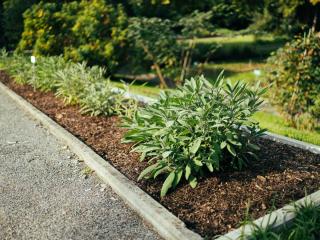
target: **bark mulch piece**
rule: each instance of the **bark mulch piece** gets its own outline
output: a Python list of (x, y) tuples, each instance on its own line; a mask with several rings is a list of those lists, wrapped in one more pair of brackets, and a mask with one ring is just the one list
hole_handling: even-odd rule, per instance
[(121, 122), (118, 117), (95, 117), (80, 115), (78, 106), (65, 106), (62, 100), (57, 98), (51, 93), (44, 93), (34, 90), (31, 86), (15, 84), (6, 73), (0, 71), (0, 80), (15, 92), (23, 97), (87, 144), (146, 192), (186, 223), (188, 227), (204, 236), (212, 236), (225, 233), (239, 226), (239, 222), (245, 218), (245, 211), (249, 207), (249, 213), (254, 219), (266, 214), (270, 208), (279, 208), (292, 201), (304, 197), (306, 193), (310, 194), (320, 188), (320, 156), (300, 149), (263, 139), (257, 141), (262, 149), (258, 161), (254, 161), (245, 171), (228, 171), (216, 173), (199, 180), (198, 186), (193, 189), (185, 183), (181, 184), (175, 191), (171, 192), (163, 199), (158, 198), (162, 183), (161, 180), (136, 182), (139, 173), (148, 165), (144, 162), (139, 162), (139, 155), (135, 153), (130, 153), (131, 144), (121, 144), (121, 139), (126, 130), (119, 126)]

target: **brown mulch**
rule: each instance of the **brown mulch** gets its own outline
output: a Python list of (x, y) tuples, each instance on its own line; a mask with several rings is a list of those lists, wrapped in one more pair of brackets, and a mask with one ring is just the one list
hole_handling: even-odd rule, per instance
[[(239, 222), (245, 218), (245, 210), (250, 206), (249, 214), (254, 218), (260, 217), (267, 213), (270, 208), (278, 208), (300, 198), (304, 197), (306, 193), (312, 193), (320, 188), (320, 156), (303, 150), (267, 140), (260, 139), (259, 144), (262, 148), (259, 160), (250, 165), (247, 170), (240, 172), (229, 172), (215, 173), (200, 180), (198, 185), (194, 190), (185, 183), (169, 194), (163, 199), (159, 199), (159, 193), (161, 186), (161, 180), (137, 182), (137, 185), (157, 200), (187, 224), (187, 226), (204, 236), (212, 236), (225, 233), (230, 230), (239, 226)], [(0, 80), (17, 93), (22, 96), (34, 105), (87, 144), (130, 179), (136, 182), (137, 176), (146, 166), (146, 162), (139, 162), (139, 155), (135, 153), (130, 153), (131, 145), (121, 143), (121, 138), (126, 130), (119, 127), (120, 121), (119, 117), (93, 117), (81, 115), (77, 106), (65, 106), (62, 100), (57, 98), (51, 93), (43, 93), (35, 90), (29, 86), (16, 85), (5, 72), (0, 72)]]

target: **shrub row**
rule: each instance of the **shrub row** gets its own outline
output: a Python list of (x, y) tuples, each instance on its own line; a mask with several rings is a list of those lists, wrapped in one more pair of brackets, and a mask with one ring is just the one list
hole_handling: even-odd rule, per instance
[(267, 90), (258, 88), (250, 90), (246, 84), (239, 82), (233, 85), (224, 81), (222, 74), (213, 82), (209, 82), (202, 76), (187, 80), (183, 86), (174, 91), (162, 92), (159, 100), (147, 106), (138, 106), (135, 100), (125, 98), (123, 94), (114, 92), (109, 80), (104, 78), (105, 70), (99, 67), (88, 67), (84, 64), (77, 64), (65, 61), (60, 57), (43, 57), (38, 59), (35, 65), (31, 64), (27, 58), (17, 55), (10, 57), (3, 51), (0, 63), (21, 84), (29, 84), (42, 91), (53, 91), (58, 96), (62, 97), (66, 104), (80, 104), (82, 112), (94, 115), (108, 115), (119, 114), (123, 115), (124, 125), (128, 129), (123, 141), (136, 143), (133, 150), (141, 153), (141, 160), (147, 158), (149, 165), (141, 174), (139, 178), (154, 178), (163, 174), (165, 178), (160, 195), (165, 196), (168, 190), (176, 187), (184, 178), (192, 187), (196, 187), (198, 178), (210, 172), (232, 169), (241, 169), (246, 166), (249, 161), (257, 157), (256, 153), (259, 149), (254, 140), (263, 134), (264, 130), (259, 128), (258, 124), (250, 119), (262, 103), (260, 96)]
[(84, 63), (75, 63), (66, 61), (61, 57), (39, 57), (34, 65), (28, 58), (20, 55), (9, 56), (4, 50), (1, 55), (0, 65), (12, 75), (18, 84), (28, 84), (41, 91), (51, 91), (63, 99), (66, 104), (79, 104), (81, 107), (81, 112), (93, 115), (120, 115), (125, 114), (129, 116), (135, 111), (137, 104), (135, 100), (124, 97), (124, 91), (115, 91), (109, 79), (105, 78), (105, 69), (97, 66), (89, 67)]

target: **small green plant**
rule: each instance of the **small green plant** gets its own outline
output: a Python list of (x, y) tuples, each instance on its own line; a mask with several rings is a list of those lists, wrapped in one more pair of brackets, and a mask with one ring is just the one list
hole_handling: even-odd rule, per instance
[(93, 116), (102, 115), (110, 116), (111, 115), (121, 115), (123, 114), (129, 117), (131, 116), (137, 107), (137, 102), (133, 99), (124, 97), (125, 91), (116, 91), (112, 86), (109, 80), (99, 82), (95, 82), (89, 85), (84, 91), (80, 98), (81, 112), (84, 113), (89, 113)]
[(183, 177), (187, 180), (192, 187), (196, 187), (198, 177), (204, 174), (207, 170), (211, 172), (229, 168), (242, 169), (250, 159), (250, 157), (257, 157), (255, 153), (260, 148), (253, 143), (256, 138), (262, 135), (264, 131), (259, 128), (257, 123), (249, 119), (258, 109), (262, 102), (260, 97), (266, 90), (266, 88), (250, 90), (245, 83), (238, 82), (234, 85), (224, 82), (221, 74), (212, 84), (202, 76), (186, 81), (185, 85), (172, 92), (164, 92), (160, 94), (160, 100), (154, 104), (138, 109), (133, 119), (126, 119), (125, 125), (128, 129), (123, 141), (136, 143), (133, 151), (141, 153), (141, 161), (147, 157), (150, 165), (140, 174), (139, 179), (146, 178), (155, 178), (160, 175), (167, 175), (161, 190), (161, 196), (165, 196), (169, 188), (175, 188)]
[(85, 178), (86, 178), (91, 175), (94, 171), (90, 168), (86, 166), (86, 167), (81, 170), (83, 171), (81, 171)]
[(56, 72), (56, 77), (59, 78), (57, 85), (57, 90), (56, 95), (62, 97), (67, 104), (74, 104), (79, 103), (80, 98), (84, 93), (85, 90), (90, 84), (104, 81), (105, 69), (96, 66), (92, 67), (87, 67), (87, 63), (79, 63), (75, 64), (71, 64), (63, 69)]
[(26, 84), (32, 77), (33, 72), (32, 69), (32, 65), (30, 61), (27, 57), (21, 55), (15, 54), (13, 56), (7, 57), (4, 65), (4, 69), (13, 77), (14, 77), (16, 83), (21, 84)]
[[(68, 64), (61, 56), (55, 56), (51, 57), (43, 57), (37, 58), (37, 62), (35, 64), (34, 69), (31, 70), (31, 74), (35, 74), (32, 76), (28, 77), (28, 83), (34, 87), (35, 88), (45, 92), (52, 91), (56, 91), (58, 83), (59, 83), (59, 79), (56, 75), (56, 73), (60, 70), (65, 68)], [(30, 66), (31, 68), (34, 66)]]
[(295, 205), (295, 207), (294, 211), (296, 215), (292, 227), (283, 232), (284, 237), (281, 239), (298, 240), (303, 239), (308, 240), (312, 240), (319, 239), (320, 235), (320, 207), (310, 202), (308, 202), (304, 205)]

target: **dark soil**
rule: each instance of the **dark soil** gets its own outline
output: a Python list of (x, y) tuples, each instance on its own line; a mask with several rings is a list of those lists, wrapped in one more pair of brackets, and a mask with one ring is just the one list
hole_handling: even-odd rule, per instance
[[(206, 178), (200, 179), (197, 187), (193, 189), (186, 184), (182, 185), (162, 199), (158, 199), (162, 180), (137, 182), (137, 185), (157, 200), (187, 224), (187, 226), (204, 236), (212, 236), (225, 233), (239, 226), (239, 222), (244, 219), (246, 209), (250, 207), (249, 213), (254, 218), (260, 217), (267, 213), (270, 208), (278, 208), (300, 198), (304, 197), (306, 193), (312, 193), (320, 188), (320, 156), (303, 150), (267, 140), (262, 139), (258, 141), (261, 148), (260, 160), (251, 164), (247, 170), (240, 172), (225, 172), (212, 174)], [(118, 126), (121, 120), (117, 117), (93, 117), (81, 115), (77, 106), (65, 106), (62, 100), (57, 98), (51, 93), (43, 93), (35, 90), (29, 86), (16, 85), (5, 72), (0, 72), (0, 80), (17, 93), (22, 96), (34, 105), (87, 144), (135, 183), (138, 175), (146, 166), (146, 162), (139, 162), (139, 155), (135, 153), (130, 153), (131, 145), (121, 143), (121, 139), (126, 130)]]

